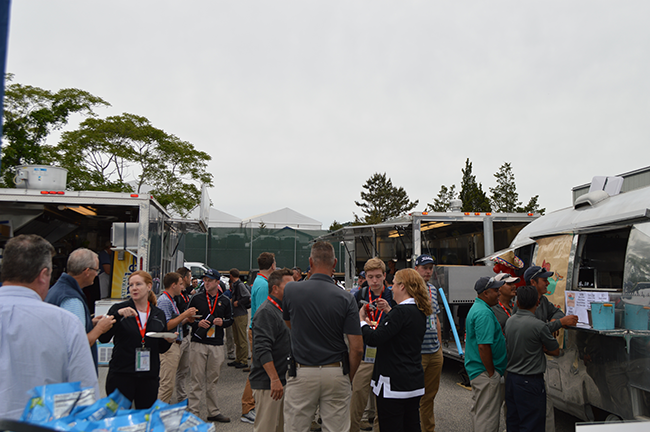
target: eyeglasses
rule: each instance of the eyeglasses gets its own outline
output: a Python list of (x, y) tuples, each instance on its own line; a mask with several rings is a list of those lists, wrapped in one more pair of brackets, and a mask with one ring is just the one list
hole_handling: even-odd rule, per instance
[(94, 271), (98, 273), (99, 273), (100, 269), (99, 268), (95, 268), (90, 267), (86, 268)]

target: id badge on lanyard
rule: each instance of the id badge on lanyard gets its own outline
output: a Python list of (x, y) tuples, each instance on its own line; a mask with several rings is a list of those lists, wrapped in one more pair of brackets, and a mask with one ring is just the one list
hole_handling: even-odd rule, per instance
[(136, 319), (142, 339), (141, 340), (142, 348), (137, 348), (135, 352), (135, 372), (146, 372), (150, 371), (151, 363), (151, 352), (149, 348), (145, 347), (145, 339), (146, 325), (148, 320), (150, 309), (150, 305), (148, 302), (146, 316), (144, 324), (140, 320), (139, 314), (136, 314)]
[(377, 349), (376, 347), (366, 346), (366, 348), (363, 361), (369, 363), (375, 363)]
[(136, 357), (135, 368), (136, 372), (146, 372), (150, 371), (151, 363), (151, 353), (149, 348), (136, 348)]

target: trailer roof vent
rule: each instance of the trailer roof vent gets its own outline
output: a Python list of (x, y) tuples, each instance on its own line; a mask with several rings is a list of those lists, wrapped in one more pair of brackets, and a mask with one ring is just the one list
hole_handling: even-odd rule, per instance
[(610, 195), (604, 190), (595, 190), (597, 191), (590, 192), (577, 198), (574, 204), (574, 209), (586, 208), (590, 208), (603, 201), (609, 198)]
[(450, 201), (450, 208), (451, 212), (460, 212), (462, 207), (462, 201), (458, 199), (454, 199)]

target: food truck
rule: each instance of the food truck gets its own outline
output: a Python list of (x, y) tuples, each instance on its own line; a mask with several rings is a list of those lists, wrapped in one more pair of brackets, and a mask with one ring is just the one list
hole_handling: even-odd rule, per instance
[(416, 212), (376, 225), (348, 226), (317, 238), (326, 241), (339, 241), (345, 250), (345, 285), (348, 290), (354, 286), (355, 277), (362, 269), (368, 259), (378, 257), (387, 263), (389, 274), (392, 267), (399, 269), (413, 266), (416, 258), (421, 254), (428, 254), (434, 258), (436, 264), (431, 282), (443, 290), (451, 312), (439, 315), (442, 328), (442, 349), (445, 356), (459, 360), (463, 358), (463, 339), (465, 318), (476, 296), (473, 286), (476, 280), (483, 276), (494, 276), (491, 260), (484, 264), (480, 259), (508, 246), (522, 229), (541, 215), (533, 213), (462, 212), (460, 200), (453, 200), (450, 212)]
[[(53, 258), (52, 284), (64, 270), (69, 253), (82, 246), (97, 251), (102, 250), (108, 241), (112, 244), (111, 250), (113, 267), (110, 293), (113, 300), (127, 297), (127, 276), (137, 269), (151, 273), (154, 281), (154, 292), (159, 293), (162, 275), (183, 265), (183, 239), (186, 232), (205, 232), (207, 228), (207, 206), (201, 213), (206, 216), (194, 221), (172, 217), (150, 194), (95, 191), (76, 191), (66, 190), (66, 170), (62, 168), (34, 165), (17, 167), (16, 188), (0, 189), (0, 248), (11, 237), (22, 234), (38, 234), (55, 246), (56, 254)], [(209, 205), (205, 187), (203, 201)]]
[[(556, 407), (587, 421), (611, 419), (650, 418), (650, 332), (648, 324), (648, 314), (650, 307), (650, 185), (619, 193), (623, 179), (619, 177), (593, 184), (590, 191), (576, 199), (573, 206), (543, 216), (521, 230), (508, 248), (492, 255), (490, 259), (514, 255), (526, 263), (521, 272), (530, 265), (539, 265), (555, 273), (550, 280), (548, 299), (566, 312), (579, 315), (579, 326), (561, 331), (559, 338), (561, 349), (559, 357), (547, 357), (546, 381), (549, 395)], [(613, 191), (605, 184), (619, 184)]]

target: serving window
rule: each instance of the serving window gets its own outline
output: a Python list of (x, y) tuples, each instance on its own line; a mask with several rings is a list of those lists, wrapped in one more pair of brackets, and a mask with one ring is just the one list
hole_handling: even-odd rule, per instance
[(626, 252), (630, 235), (630, 227), (621, 229), (584, 234), (580, 236), (578, 259), (579, 264), (577, 285), (578, 289), (591, 290), (622, 291), (624, 276)]

